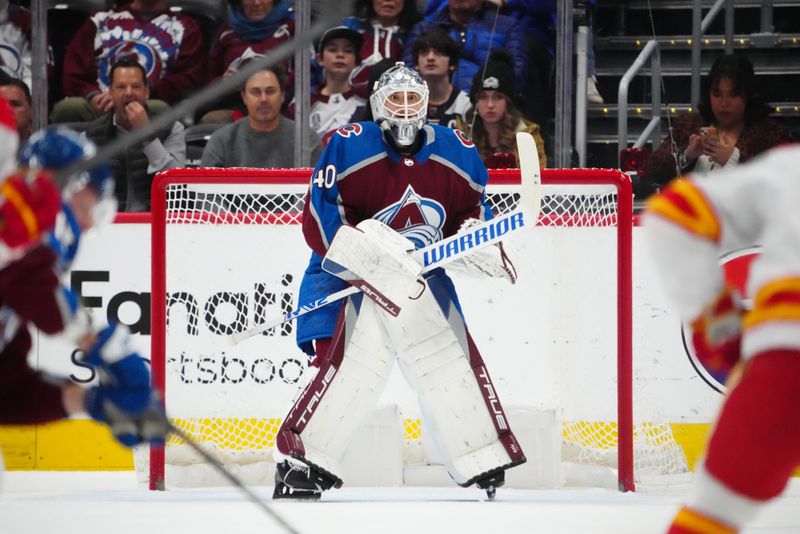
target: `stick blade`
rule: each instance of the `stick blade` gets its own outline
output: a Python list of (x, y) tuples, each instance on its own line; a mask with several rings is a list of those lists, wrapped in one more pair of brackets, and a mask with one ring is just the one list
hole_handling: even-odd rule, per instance
[(520, 207), (533, 215), (532, 219), (535, 221), (538, 217), (541, 201), (543, 194), (541, 186), (541, 174), (540, 165), (536, 143), (532, 135), (526, 132), (517, 132), (516, 139), (519, 157), (521, 176), (521, 190)]

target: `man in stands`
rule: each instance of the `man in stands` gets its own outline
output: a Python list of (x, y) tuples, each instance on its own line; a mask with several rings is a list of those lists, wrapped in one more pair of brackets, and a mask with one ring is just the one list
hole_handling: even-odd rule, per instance
[(417, 69), (429, 88), (428, 123), (440, 125), (455, 129), (458, 116), (464, 121), (471, 103), (467, 93), (453, 86), (450, 79), (458, 64), (460, 52), (457, 43), (451, 39), (446, 32), (438, 28), (433, 28), (428, 32), (419, 36), (412, 47)]
[[(352, 121), (363, 111), (366, 104), (364, 94), (352, 86), (350, 78), (353, 71), (360, 60), (360, 51), (363, 41), (362, 35), (356, 31), (344, 26), (339, 26), (327, 30), (320, 39), (316, 58), (318, 63), (324, 70), (324, 83), (313, 91), (310, 98), (310, 126), (321, 138)], [(294, 101), (288, 106), (287, 113), (288, 117), (294, 117)]]
[(417, 60), (413, 53), (415, 41), (423, 34), (434, 28), (442, 28), (461, 47), (461, 58), (452, 78), (452, 83), (462, 91), (469, 92), (474, 75), (485, 63), (492, 50), (502, 48), (512, 57), (517, 84), (516, 91), (521, 91), (523, 82), (526, 78), (528, 60), (524, 33), (521, 26), (514, 18), (504, 15), (496, 15), (496, 6), (482, 0), (447, 0), (447, 6), (429, 20), (418, 23), (413, 29), (405, 43), (404, 60), (407, 65), (414, 65)]
[[(109, 162), (116, 179), (116, 195), (120, 205), (120, 211), (150, 211), (150, 191), (153, 178), (157, 172), (170, 168), (184, 166), (186, 150), (183, 124), (175, 121), (170, 128), (158, 132), (156, 136), (137, 145), (128, 147), (125, 152), (112, 158)], [(89, 124), (85, 132), (86, 137), (99, 146), (107, 144), (119, 136), (149, 123), (152, 112), (148, 107), (149, 90), (144, 68), (132, 57), (123, 57), (111, 67), (109, 94), (113, 108)]]
[(30, 136), (32, 132), (32, 99), (30, 90), (23, 80), (13, 78), (0, 79), (0, 93), (8, 102), (14, 112), (20, 143), (24, 143)]
[[(748, 164), (675, 181), (650, 200), (644, 220), (652, 244), (650, 248), (666, 288), (682, 315), (691, 321), (694, 351), (704, 366), (722, 382), (727, 379), (728, 392), (710, 438), (703, 464), (698, 470), (691, 500), (679, 511), (670, 528), (669, 534), (733, 534), (746, 527), (770, 500), (780, 495), (800, 463), (800, 393), (800, 277), (800, 210), (796, 209), (800, 191), (800, 146), (794, 145), (776, 148)], [(761, 244), (760, 254), (750, 267), (746, 286), (754, 307), (747, 311), (737, 290), (725, 285), (719, 259), (728, 253)]]
[[(27, 251), (0, 270), (0, 304), (3, 334), (0, 343), (0, 424), (32, 424), (58, 420), (77, 413), (87, 413), (96, 420), (107, 423), (120, 443), (130, 446), (146, 441), (163, 442), (167, 429), (166, 420), (151, 386), (149, 369), (140, 356), (128, 347), (128, 335), (125, 327), (112, 324), (98, 332), (92, 326), (88, 312), (79, 306), (77, 295), (58, 281), (77, 251), (81, 233), (103, 222), (109, 222), (114, 212), (113, 179), (107, 167), (101, 166), (69, 178), (63, 193), (63, 204), (49, 177), (50, 173), (67, 167), (94, 154), (94, 147), (68, 129), (48, 129), (35, 133), (20, 150), (20, 171), (6, 178), (3, 184), (4, 199), (0, 211), (3, 222), (0, 232), (3, 242), (14, 230), (17, 211), (25, 212)], [(99, 384), (86, 390), (74, 383), (48, 376), (31, 368), (27, 361), (32, 339), (28, 329), (29, 323), (49, 335), (60, 334), (86, 352), (85, 362), (99, 369)], [(53, 229), (59, 210), (64, 222)], [(41, 240), (45, 232), (51, 232), (48, 239)]]
[(135, 0), (112, 10), (94, 13), (77, 31), (65, 54), (63, 77), (65, 99), (55, 105), (52, 115), (52, 122), (87, 122), (111, 110), (113, 106), (110, 91), (112, 66), (123, 56), (135, 56), (146, 69), (146, 80), (150, 84), (153, 98), (162, 101), (158, 105), (162, 110), (165, 104), (172, 104), (203, 85), (206, 78), (205, 73), (206, 53), (200, 28), (191, 16), (171, 12), (167, 6), (167, 0)]
[[(294, 121), (281, 115), (280, 111), (284, 101), (284, 91), (286, 75), (282, 67), (276, 66), (260, 70), (249, 77), (241, 91), (241, 97), (248, 112), (247, 116), (214, 132), (205, 147), (202, 155), (201, 166), (208, 167), (245, 167), (290, 168), (294, 166)], [(319, 137), (315, 132), (310, 132), (308, 143), (312, 161), (316, 162), (322, 151)]]

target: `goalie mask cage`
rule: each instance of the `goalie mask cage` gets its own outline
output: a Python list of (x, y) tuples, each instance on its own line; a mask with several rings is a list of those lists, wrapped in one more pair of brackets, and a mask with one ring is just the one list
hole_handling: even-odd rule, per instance
[[(299, 224), (310, 173), (307, 169), (173, 169), (159, 175), (153, 187), (152, 218), (152, 366), (154, 386), (162, 391), (168, 416), (179, 427), (237, 473), (251, 467), (269, 483), (275, 433), (304, 380), (309, 360), (294, 344), (295, 325), (288, 322), (232, 347), (227, 337), (294, 309), (297, 289), (310, 255)], [(634, 416), (634, 380), (632, 350), (632, 195), (629, 177), (618, 171), (594, 169), (542, 170), (544, 198), (536, 229), (523, 230), (506, 241), (520, 277), (515, 287), (492, 280), (455, 280), (468, 323), (505, 404), (555, 409), (562, 439), (560, 458), (571, 465), (609, 466), (621, 490), (632, 491), (640, 474), (686, 471), (686, 461), (667, 424), (651, 413)], [(144, 464), (151, 489), (163, 489), (171, 474), (200, 466), (200, 459), (178, 439), (170, 436), (164, 449), (152, 447)], [(519, 197), (519, 170), (493, 171), (487, 193), (495, 213), (514, 209)], [(413, 410), (404, 410), (401, 404), (405, 448), (426, 442), (424, 429)], [(181, 485), (202, 485), (201, 479), (182, 475)], [(501, 320), (486, 321), (486, 302), (494, 302), (490, 314)], [(488, 297), (472, 306), (471, 297), (491, 291)]]

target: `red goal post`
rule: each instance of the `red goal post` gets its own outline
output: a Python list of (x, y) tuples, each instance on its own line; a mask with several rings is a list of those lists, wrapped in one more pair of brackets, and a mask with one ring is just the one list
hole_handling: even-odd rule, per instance
[[(216, 394), (223, 401), (232, 396), (225, 388), (239, 381), (276, 384), (286, 369), (277, 369), (274, 356), (249, 359), (229, 354), (227, 349), (210, 349), (212, 341), (200, 341), (201, 291), (222, 281), (236, 283), (240, 275), (230, 273), (243, 264), (256, 263), (265, 268), (285, 252), (286, 244), (305, 246), (298, 228), (302, 212), (302, 199), (309, 183), (310, 169), (172, 169), (158, 175), (153, 185), (152, 214), (152, 365), (154, 386), (163, 392), (168, 414), (173, 420), (212, 420), (215, 430), (199, 429), (193, 436), (199, 441), (211, 443), (220, 432), (234, 434), (225, 438), (239, 448), (241, 430), (261, 418), (246, 399), (261, 395), (264, 389), (253, 388), (231, 411), (243, 410), (241, 419), (228, 414), (208, 416), (197, 405)], [(574, 441), (581, 449), (587, 440), (599, 440), (600, 456), (614, 449), (619, 489), (628, 492), (635, 489), (634, 446), (632, 330), (632, 192), (630, 178), (620, 171), (597, 169), (542, 170), (542, 179), (545, 195), (537, 227), (560, 230), (547, 239), (557, 240), (566, 229), (607, 228), (613, 235), (613, 270), (615, 287), (609, 291), (616, 296), (613, 337), (615, 341), (616, 413), (608, 416), (616, 421), (581, 423)], [(288, 288), (284, 293), (254, 282), (244, 290), (210, 292), (202, 309), (210, 340), (254, 326), (256, 319), (270, 318), (297, 305), (288, 287), (298, 282), (308, 256), (301, 252), (292, 272), (270, 274), (275, 286)], [(491, 171), (488, 192), (497, 211), (512, 209), (518, 197), (519, 170)], [(153, 447), (150, 452), (150, 488), (164, 488), (166, 450)], [(267, 426), (247, 431), (269, 436), (286, 406), (267, 414)], [(201, 271), (218, 256), (232, 263), (204, 279)], [(227, 227), (239, 227), (247, 233), (242, 237), (226, 238)], [(273, 241), (271, 232), (287, 226), (290, 236)], [(184, 404), (188, 415), (172, 415), (175, 401)], [(249, 251), (267, 252), (265, 258), (249, 261)], [(196, 280), (197, 290), (177, 287), (191, 278)], [(291, 342), (292, 327), (284, 325), (279, 334)], [(197, 341), (199, 348), (185, 350), (183, 342)], [(300, 357), (290, 356), (282, 362), (288, 370), (292, 363)], [(168, 324), (171, 319), (177, 340), (171, 341)], [(244, 247), (246, 260), (231, 257)], [(414, 433), (413, 422), (406, 425), (406, 437)], [(237, 450), (234, 456), (250, 458), (251, 453)], [(263, 404), (281, 404), (268, 395)], [(587, 438), (587, 428), (598, 437)], [(290, 351), (287, 344), (275, 351)], [(212, 442), (212, 448), (228, 446)], [(219, 431), (220, 420), (228, 427)], [(170, 352), (170, 342), (179, 347)], [(234, 360), (236, 371), (229, 371)], [(254, 448), (269, 447), (263, 443)], [(197, 259), (189, 258), (198, 251)]]

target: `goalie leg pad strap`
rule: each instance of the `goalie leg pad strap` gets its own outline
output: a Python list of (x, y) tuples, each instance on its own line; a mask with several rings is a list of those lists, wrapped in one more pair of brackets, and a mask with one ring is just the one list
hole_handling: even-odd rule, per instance
[(341, 472), (338, 464), (346, 449), (349, 440), (363, 421), (373, 410), (385, 386), (395, 359), (395, 351), (377, 315), (384, 313), (373, 302), (358, 295), (348, 301), (336, 329), (329, 352), (316, 375), (305, 388), (281, 426), (276, 443), (276, 461), (287, 456), (302, 459), (335, 475)]
[(510, 429), (503, 410), (479, 353), (470, 339), (462, 317), (451, 300), (442, 298), (439, 281), (433, 276), (428, 282), (432, 285), (418, 299), (407, 301), (405, 312), (396, 318), (383, 314), (381, 318), (400, 355), (400, 364), (404, 374), (417, 393), (423, 415), (432, 434), (432, 439), (443, 456), (449, 472), (459, 485), (468, 485), (487, 472), (525, 462), (522, 449)]

